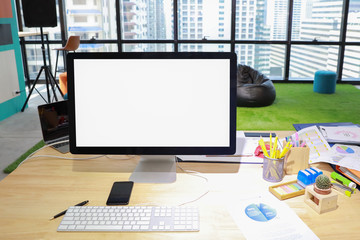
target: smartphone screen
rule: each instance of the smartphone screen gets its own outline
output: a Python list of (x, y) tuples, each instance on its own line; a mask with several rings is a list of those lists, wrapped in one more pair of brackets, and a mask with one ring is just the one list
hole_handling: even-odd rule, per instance
[(133, 182), (129, 181), (126, 181), (122, 182), (114, 182), (109, 196), (106, 204), (109, 205), (127, 205), (129, 202), (133, 186)]

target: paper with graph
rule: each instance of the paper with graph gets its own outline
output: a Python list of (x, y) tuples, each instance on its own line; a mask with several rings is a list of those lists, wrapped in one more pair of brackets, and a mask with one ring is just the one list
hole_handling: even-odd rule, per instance
[(264, 193), (263, 195), (257, 196), (246, 195), (244, 198), (230, 198), (232, 202), (228, 204), (228, 211), (243, 234), (248, 240), (256, 239), (269, 240), (287, 240), (291, 239), (304, 240), (317, 240), (319, 239), (312, 231), (297, 215), (287, 204), (279, 200), (269, 193)]
[(312, 127), (305, 128), (301, 130), (298, 132), (299, 136), (300, 139), (306, 141), (307, 146), (310, 148), (310, 152), (309, 161), (310, 164), (323, 161), (323, 160), (332, 156), (333, 154), (331, 148), (320, 132), (318, 128), (315, 126), (310, 126)]
[(334, 144), (332, 148), (333, 152), (335, 153), (334, 155), (328, 162), (332, 164), (339, 165), (339, 166), (360, 171), (360, 148), (359, 146), (351, 145), (338, 144)]
[(320, 162), (325, 162), (336, 165), (360, 171), (360, 147), (352, 145), (335, 144), (332, 148), (329, 145), (319, 130), (315, 125), (311, 127), (305, 128), (298, 132), (300, 139), (305, 140), (310, 149), (309, 164)]

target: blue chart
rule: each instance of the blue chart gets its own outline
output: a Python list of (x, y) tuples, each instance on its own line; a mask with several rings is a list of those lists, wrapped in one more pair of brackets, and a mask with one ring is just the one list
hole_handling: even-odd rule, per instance
[(336, 149), (337, 152), (341, 154), (352, 154), (356, 152), (351, 148), (347, 146), (337, 146)]
[(246, 207), (245, 210), (246, 215), (250, 218), (256, 221), (262, 222), (266, 222), (274, 218), (277, 214), (276, 210), (265, 204), (261, 203), (259, 204), (251, 204)]

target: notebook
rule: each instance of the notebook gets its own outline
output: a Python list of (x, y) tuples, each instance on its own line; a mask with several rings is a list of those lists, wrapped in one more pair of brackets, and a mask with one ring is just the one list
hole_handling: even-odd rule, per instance
[(51, 146), (63, 154), (69, 152), (69, 125), (68, 110), (67, 101), (59, 101), (57, 102), (51, 103), (38, 106), (38, 111), (44, 142), (47, 144), (52, 144), (58, 142), (60, 143)]
[(335, 169), (346, 177), (350, 179), (356, 183), (359, 189), (360, 183), (360, 171), (355, 171), (357, 170), (350, 169), (343, 167), (337, 165)]

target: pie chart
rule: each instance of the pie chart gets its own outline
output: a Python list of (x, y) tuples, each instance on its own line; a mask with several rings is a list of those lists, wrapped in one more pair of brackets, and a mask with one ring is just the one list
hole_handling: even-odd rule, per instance
[(341, 154), (352, 154), (356, 152), (351, 148), (347, 146), (337, 146), (336, 149), (337, 152)]
[(245, 210), (246, 215), (250, 218), (256, 221), (262, 222), (266, 222), (269, 221), (275, 217), (276, 217), (277, 213), (275, 209), (274, 209), (268, 205), (263, 203), (258, 203), (260, 204), (251, 204), (246, 207)]

